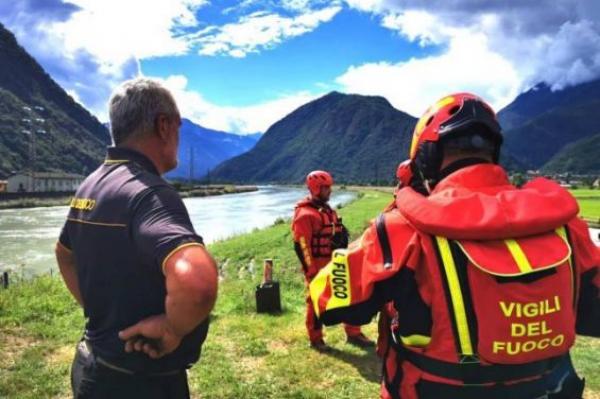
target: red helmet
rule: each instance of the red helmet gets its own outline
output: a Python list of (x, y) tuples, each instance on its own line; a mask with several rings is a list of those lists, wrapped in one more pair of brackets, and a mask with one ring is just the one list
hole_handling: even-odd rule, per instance
[(411, 160), (407, 159), (399, 164), (397, 168), (396, 175), (400, 187), (405, 187), (409, 185), (412, 178), (413, 174), (411, 167)]
[(329, 173), (325, 171), (317, 170), (318, 171), (313, 171), (308, 174), (306, 178), (306, 184), (308, 188), (311, 195), (315, 196), (319, 195), (322, 186), (333, 186), (333, 178)]
[(414, 161), (417, 168), (423, 175), (424, 179), (436, 179), (442, 162), (443, 154), (443, 145), (439, 142), (448, 137), (456, 137), (474, 135), (479, 135), (492, 142), (494, 147), (493, 151), (494, 163), (498, 162), (500, 148), (502, 141), (501, 129), (493, 109), (483, 100), (478, 96), (468, 93), (457, 93), (442, 98), (427, 110), (417, 123), (414, 130), (410, 152), (410, 159)]

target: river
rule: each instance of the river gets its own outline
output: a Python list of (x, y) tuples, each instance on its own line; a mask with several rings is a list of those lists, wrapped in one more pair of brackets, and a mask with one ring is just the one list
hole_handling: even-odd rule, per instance
[[(305, 189), (273, 186), (261, 186), (258, 191), (220, 196), (184, 199), (195, 229), (209, 243), (270, 225), (278, 218), (291, 218), (294, 204), (307, 193)], [(20, 273), (24, 276), (53, 272), (57, 270), (53, 252), (54, 246), (67, 213), (67, 206), (54, 207), (0, 210), (0, 272), (7, 270)], [(356, 195), (351, 192), (334, 192), (331, 202), (333, 206), (350, 201)], [(600, 229), (590, 229), (590, 233), (596, 244), (600, 246)]]
[[(261, 186), (258, 191), (245, 193), (209, 197), (187, 198), (183, 200), (187, 208), (196, 231), (203, 237), (206, 243), (240, 234), (271, 225), (278, 218), (288, 218), (292, 215), (294, 204), (306, 194), (306, 189), (274, 186)], [(67, 213), (67, 206), (0, 210), (0, 272), (7, 270), (27, 276), (43, 273), (55, 272), (57, 269), (54, 257), (54, 246)], [(332, 206), (348, 202), (356, 196), (354, 192), (334, 192), (331, 201)]]

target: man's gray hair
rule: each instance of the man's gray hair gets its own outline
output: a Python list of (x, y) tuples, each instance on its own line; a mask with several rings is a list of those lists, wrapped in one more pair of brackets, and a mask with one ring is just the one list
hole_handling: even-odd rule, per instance
[(154, 131), (157, 115), (162, 114), (172, 117), (180, 115), (175, 101), (171, 93), (157, 81), (146, 78), (137, 78), (123, 83), (115, 89), (109, 101), (109, 108), (110, 128), (113, 144), (116, 146), (135, 136), (140, 136)]

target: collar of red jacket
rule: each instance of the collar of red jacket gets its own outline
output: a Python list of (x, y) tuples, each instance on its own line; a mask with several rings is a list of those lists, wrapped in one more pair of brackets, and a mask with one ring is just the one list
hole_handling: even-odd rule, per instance
[(296, 207), (312, 206), (318, 208), (329, 209), (330, 207), (328, 203), (320, 201), (315, 199), (310, 196), (308, 196), (297, 202)]
[(519, 189), (511, 185), (505, 172), (500, 166), (491, 164), (479, 164), (460, 169), (442, 180), (428, 197), (423, 196), (408, 186), (397, 193), (396, 200), (397, 207), (404, 217), (418, 230), (430, 234), (455, 239), (488, 240), (521, 237), (550, 231), (569, 222), (579, 211), (578, 204), (571, 194), (553, 181), (543, 178), (536, 178)]

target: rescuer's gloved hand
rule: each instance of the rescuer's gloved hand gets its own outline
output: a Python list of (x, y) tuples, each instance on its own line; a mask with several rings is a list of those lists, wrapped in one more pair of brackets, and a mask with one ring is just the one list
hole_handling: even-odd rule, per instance
[(349, 239), (349, 233), (346, 227), (342, 225), (341, 230), (341, 231), (335, 233), (331, 241), (331, 249), (333, 250), (342, 248), (346, 248), (348, 247)]

